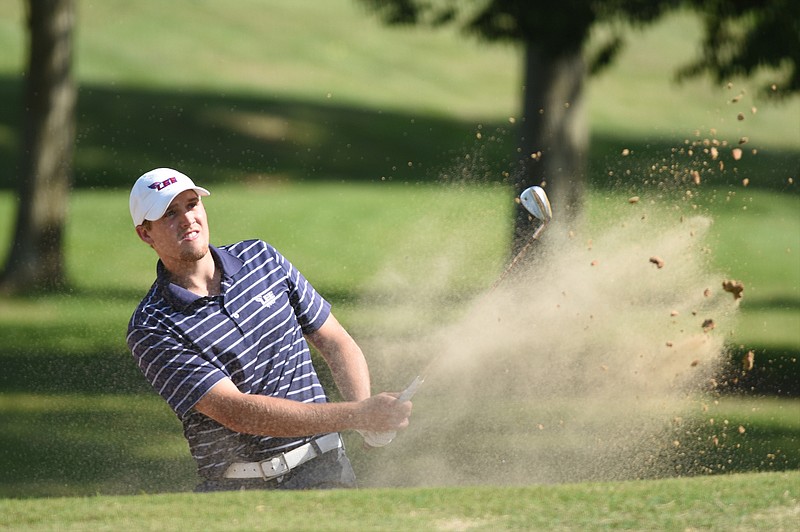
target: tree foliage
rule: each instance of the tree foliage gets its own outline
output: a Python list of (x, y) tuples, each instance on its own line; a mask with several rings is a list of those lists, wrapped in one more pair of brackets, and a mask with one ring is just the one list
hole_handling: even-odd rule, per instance
[(680, 77), (709, 73), (719, 81), (726, 81), (733, 77), (752, 77), (760, 68), (771, 69), (778, 75), (774, 82), (786, 94), (800, 93), (800, 2), (792, 0), (563, 0), (556, 5), (528, 0), (359, 0), (388, 25), (427, 25), (433, 27), (455, 25), (468, 35), (492, 42), (536, 42), (546, 53), (557, 55), (578, 49), (584, 45), (594, 24), (606, 22), (622, 22), (597, 52), (590, 65), (592, 72), (612, 61), (624, 42), (624, 23), (640, 25), (654, 22), (667, 12), (684, 7), (692, 9), (702, 17), (704, 28), (702, 52), (680, 71)]
[(752, 77), (764, 69), (771, 71), (772, 75), (762, 88), (767, 94), (790, 95), (800, 93), (800, 10), (800, 3), (796, 0), (689, 0), (689, 4), (703, 16), (704, 32), (702, 54), (678, 73), (682, 77), (710, 73), (718, 82), (725, 82), (736, 77)]
[[(763, 67), (777, 72), (780, 79), (777, 83), (785, 94), (800, 91), (797, 68), (800, 54), (800, 1), (789, 0), (562, 0), (556, 4), (526, 0), (358, 0), (388, 25), (455, 26), (466, 35), (490, 42), (512, 42), (520, 45), (524, 52), (524, 91), (519, 129), (520, 176), (514, 183), (517, 192), (532, 184), (546, 184), (555, 209), (568, 221), (576, 219), (581, 209), (588, 145), (583, 97), (584, 78), (610, 64), (624, 45), (625, 33), (633, 26), (642, 26), (654, 22), (667, 12), (682, 8), (694, 9), (704, 20), (703, 48), (700, 54), (676, 74), (678, 78), (706, 73), (723, 82), (734, 76), (751, 76)], [(595, 48), (591, 57), (586, 57), (586, 44), (594, 26), (602, 23), (611, 29), (604, 43)], [(516, 219), (514, 240), (517, 250), (522, 236), (531, 228), (521, 216)]]
[[(552, 4), (525, 0), (358, 0), (388, 25), (426, 25), (432, 27), (455, 25), (467, 35), (491, 42), (510, 42), (519, 43), (534, 42), (546, 53), (556, 56), (580, 50), (588, 39), (592, 26), (601, 22), (627, 21), (636, 24), (650, 23), (657, 19), (667, 10), (677, 7), (679, 0), (609, 0), (604, 2), (585, 0), (561, 0), (555, 9)], [(609, 62), (620, 48), (622, 40), (621, 33), (617, 32), (609, 40), (598, 55)]]

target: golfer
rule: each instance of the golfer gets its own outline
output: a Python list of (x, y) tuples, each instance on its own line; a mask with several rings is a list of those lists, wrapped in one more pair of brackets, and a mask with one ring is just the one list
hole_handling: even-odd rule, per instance
[[(255, 239), (218, 247), (210, 245), (209, 226), (202, 198), (210, 194), (181, 172), (160, 167), (139, 177), (130, 194), (130, 211), (138, 238), (154, 249), (159, 258), (155, 282), (130, 318), (126, 343), (146, 378), (179, 417), (201, 480), (196, 490), (355, 488), (355, 476), (338, 432), (356, 429), (366, 434), (387, 433), (408, 427), (411, 403), (397, 400), (397, 394), (382, 393), (371, 397), (369, 371), (361, 349), (331, 313), (331, 307), (296, 268), (271, 245)], [(344, 402), (329, 403), (313, 366), (307, 340), (317, 348), (330, 369)]]

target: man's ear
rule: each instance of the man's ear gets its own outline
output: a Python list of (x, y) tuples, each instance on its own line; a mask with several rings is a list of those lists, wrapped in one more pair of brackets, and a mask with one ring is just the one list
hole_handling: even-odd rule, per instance
[(153, 240), (149, 234), (148, 229), (143, 225), (138, 225), (135, 229), (138, 236), (142, 241), (151, 246), (153, 245)]

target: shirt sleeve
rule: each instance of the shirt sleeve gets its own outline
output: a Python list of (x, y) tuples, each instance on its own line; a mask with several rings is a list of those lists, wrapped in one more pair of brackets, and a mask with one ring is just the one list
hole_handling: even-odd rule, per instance
[(321, 327), (330, 315), (331, 307), (330, 303), (321, 296), (299, 270), (294, 267), (291, 262), (276, 250), (272, 248), (278, 262), (284, 270), (289, 288), (289, 298), (300, 326), (304, 334), (313, 333)]
[(128, 345), (140, 369), (155, 391), (164, 398), (179, 418), (183, 418), (214, 385), (226, 376), (225, 372), (200, 356), (192, 346), (185, 345), (167, 330), (156, 327), (135, 326), (131, 324), (127, 338)]

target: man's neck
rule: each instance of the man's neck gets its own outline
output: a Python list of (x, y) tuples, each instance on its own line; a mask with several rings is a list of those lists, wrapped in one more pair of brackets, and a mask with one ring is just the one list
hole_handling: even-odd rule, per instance
[(203, 297), (218, 295), (221, 293), (221, 270), (217, 267), (210, 250), (202, 259), (189, 263), (183, 263), (167, 268), (170, 273), (170, 278), (171, 282), (180, 286), (191, 292)]

